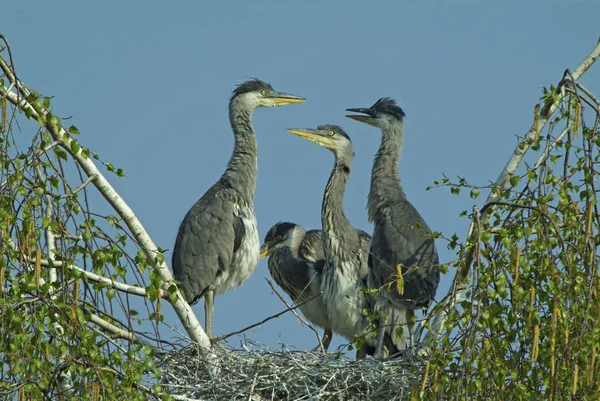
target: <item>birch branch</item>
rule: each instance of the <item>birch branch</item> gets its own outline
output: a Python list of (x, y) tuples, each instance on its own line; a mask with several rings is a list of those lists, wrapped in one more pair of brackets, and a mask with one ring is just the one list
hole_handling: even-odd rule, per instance
[(142, 344), (144, 342), (139, 341), (137, 337), (132, 333), (128, 331), (122, 329), (106, 321), (93, 313), (89, 313), (90, 318), (90, 322), (95, 324), (105, 330), (113, 334), (114, 338), (119, 338)]
[[(86, 276), (87, 279), (93, 282), (104, 284), (109, 288), (113, 288), (122, 292), (144, 297), (147, 295), (146, 289), (142, 287), (124, 283), (115, 280), (83, 269), (75, 265), (69, 264), (59, 260), (39, 259), (34, 259), (24, 254), (23, 259), (27, 263), (32, 264), (39, 263), (41, 266), (55, 268), (60, 267), (64, 267), (70, 270), (76, 271), (80, 274)], [(163, 289), (159, 289), (161, 298), (168, 298), (168, 292)], [(17, 248), (13, 240), (5, 243), (12, 249), (16, 251)], [(57, 291), (52, 291), (53, 293)]]

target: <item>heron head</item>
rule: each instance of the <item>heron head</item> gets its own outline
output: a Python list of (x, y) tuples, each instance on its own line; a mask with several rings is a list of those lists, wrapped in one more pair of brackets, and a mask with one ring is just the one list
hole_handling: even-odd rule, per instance
[(241, 104), (249, 109), (253, 109), (257, 107), (276, 107), (288, 104), (305, 102), (305, 98), (291, 94), (275, 91), (271, 85), (257, 78), (253, 78), (237, 86), (233, 92), (230, 101), (232, 103)]
[(337, 157), (348, 156), (353, 157), (352, 143), (349, 137), (341, 127), (336, 125), (319, 125), (316, 129), (298, 128), (288, 128), (287, 131), (293, 134), (306, 139), (318, 145), (326, 148), (332, 151)]
[(287, 222), (279, 222), (272, 227), (265, 236), (263, 245), (260, 248), (260, 259), (261, 259), (269, 255), (277, 249), (285, 247), (291, 247), (297, 244), (298, 246), (302, 236), (303, 238), (304, 231), (301, 227), (293, 223)]
[(347, 111), (357, 113), (362, 113), (357, 115), (354, 114), (346, 115), (346, 117), (383, 129), (394, 123), (399, 123), (404, 120), (405, 114), (403, 110), (399, 107), (394, 99), (388, 98), (381, 98), (369, 108), (350, 108), (345, 110)]

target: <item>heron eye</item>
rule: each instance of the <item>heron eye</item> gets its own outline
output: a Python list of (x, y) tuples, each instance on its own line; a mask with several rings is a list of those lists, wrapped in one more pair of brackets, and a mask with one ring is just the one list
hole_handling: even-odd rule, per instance
[(333, 136), (334, 135), (334, 131), (332, 130), (329, 131), (329, 136)]
[(278, 236), (277, 236), (276, 240), (279, 241), (283, 240), (282, 239), (282, 236), (280, 235)]
[(264, 97), (266, 94), (266, 90), (262, 90), (261, 93)]

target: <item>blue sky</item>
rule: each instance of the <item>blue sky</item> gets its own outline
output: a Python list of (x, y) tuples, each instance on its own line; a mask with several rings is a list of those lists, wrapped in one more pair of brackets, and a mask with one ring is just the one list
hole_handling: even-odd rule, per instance
[[(256, 110), (253, 120), (259, 143), (259, 175), (255, 203), (261, 238), (276, 221), (290, 220), (309, 228), (319, 228), (321, 197), (334, 159), (330, 153), (284, 131), (288, 127), (311, 127), (326, 123), (342, 125), (353, 140), (356, 157), (345, 200), (345, 213), (355, 226), (371, 232), (365, 210), (372, 161), (380, 140), (379, 131), (343, 117), (347, 107), (367, 107), (383, 95), (396, 98), (407, 114), (405, 144), (400, 170), (401, 179), (408, 196), (434, 230), (465, 237), (468, 221), (457, 217), (462, 210), (471, 210), (474, 203), (466, 194), (456, 198), (445, 189), (424, 190), (443, 174), (463, 177), (480, 186), (496, 179), (514, 148), (517, 135), (523, 135), (532, 123), (533, 107), (541, 95), (541, 87), (558, 82), (565, 68), (575, 68), (597, 42), (600, 3), (589, 1), (455, 2), (433, 1), (426, 5), (416, 1), (256, 2), (107, 2), (34, 2), (3, 4), (0, 32), (10, 41), (19, 76), (33, 89), (54, 97), (55, 114), (71, 117), (82, 133), (81, 142), (127, 173), (125, 179), (110, 178), (159, 246), (171, 250), (180, 221), (189, 208), (220, 177), (232, 150), (233, 139), (227, 117), (227, 101), (235, 85), (255, 75), (271, 83), (275, 89), (307, 97), (307, 104)], [(260, 262), (250, 280), (237, 290), (216, 298), (214, 333), (225, 334), (258, 321), (285, 308), (265, 282), (268, 272), (265, 261)], [(314, 335), (289, 313), (245, 335), (276, 348), (280, 342), (307, 349), (315, 345)], [(600, 76), (596, 65), (580, 82), (600, 94)], [(442, 241), (437, 242), (442, 262), (451, 261), (454, 257)], [(453, 274), (452, 268), (439, 287), (438, 300), (446, 293)], [(177, 324), (173, 310), (164, 308), (169, 323)], [(197, 304), (194, 308), (203, 321), (203, 307)], [(337, 336), (332, 348), (342, 343)]]

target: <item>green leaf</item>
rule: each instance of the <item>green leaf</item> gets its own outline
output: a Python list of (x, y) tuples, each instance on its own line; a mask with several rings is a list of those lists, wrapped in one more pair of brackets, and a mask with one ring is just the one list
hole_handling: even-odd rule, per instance
[(78, 142), (79, 141), (73, 140), (72, 140), (70, 144), (70, 148), (72, 153), (75, 154), (77, 154), (81, 148), (81, 147)]
[(80, 132), (76, 126), (73, 125), (68, 128), (68, 133), (71, 135), (79, 135), (80, 133)]
[(31, 109), (33, 108), (27, 107), (24, 111), (26, 117), (29, 119), (33, 116), (33, 111), (35, 110)]
[(82, 238), (84, 242), (88, 242), (91, 238), (91, 232), (89, 230), (85, 230), (82, 234)]
[(517, 186), (520, 181), (521, 177), (516, 175), (513, 175), (510, 179), (510, 185), (514, 187)]
[(58, 158), (67, 161), (68, 159), (67, 154), (64, 150), (57, 148), (55, 148), (54, 151)]
[(59, 177), (53, 176), (52, 175), (49, 179), (51, 186), (57, 189), (58, 189), (60, 182), (58, 178)]

